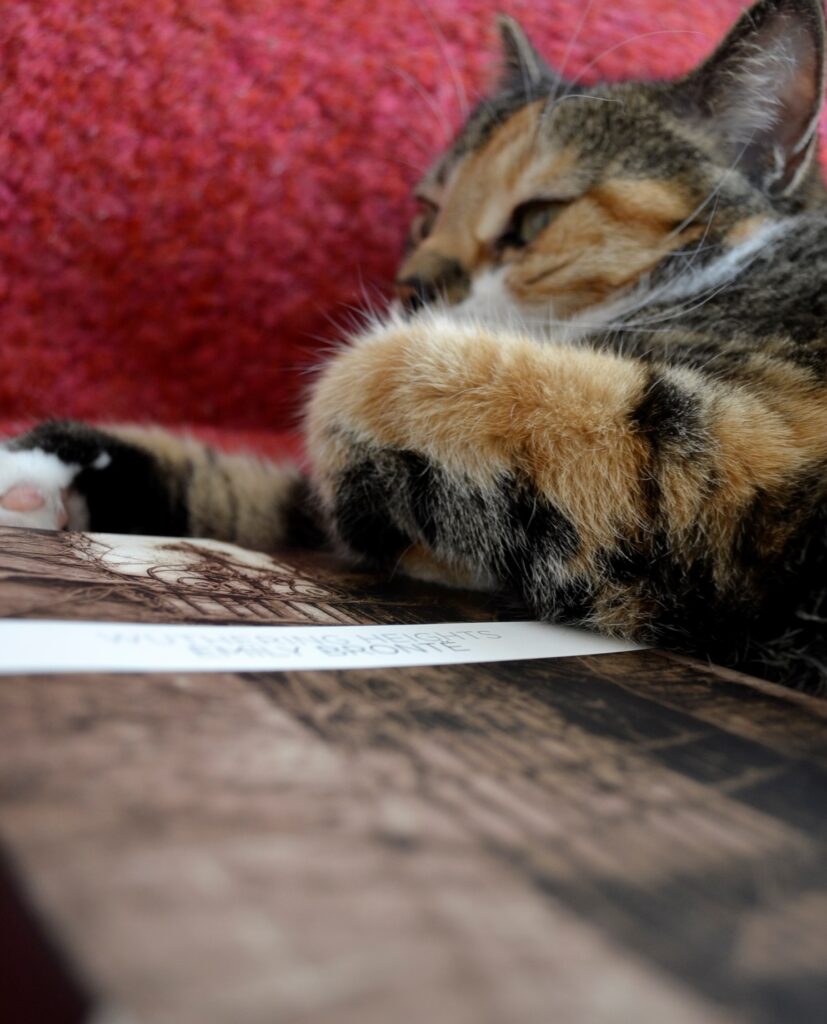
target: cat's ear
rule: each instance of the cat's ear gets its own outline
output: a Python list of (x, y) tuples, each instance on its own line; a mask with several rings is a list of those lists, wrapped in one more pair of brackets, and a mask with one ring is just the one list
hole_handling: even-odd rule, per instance
[(691, 114), (698, 115), (732, 145), (734, 162), (750, 179), (770, 196), (791, 195), (803, 178), (817, 143), (817, 131), (824, 87), (824, 22), (820, 0), (762, 0), (744, 13), (714, 55), (678, 84), (678, 92), (690, 105)]
[(500, 89), (521, 88), (528, 94), (540, 94), (554, 87), (559, 81), (559, 77), (539, 54), (518, 22), (510, 16), (501, 14), (497, 19), (496, 23), (502, 50), (502, 61), (498, 85)]

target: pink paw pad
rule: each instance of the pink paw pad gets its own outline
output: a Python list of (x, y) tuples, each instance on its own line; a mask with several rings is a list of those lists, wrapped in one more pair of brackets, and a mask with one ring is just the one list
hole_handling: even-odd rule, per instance
[[(7, 490), (0, 498), (0, 507), (10, 511), (23, 513), (34, 512), (44, 507), (49, 499), (38, 487), (28, 484), (16, 484)], [(56, 512), (56, 528), (62, 529), (67, 525), (68, 515), (65, 506), (62, 501)], [(65, 499), (65, 494), (61, 496)]]
[(40, 489), (28, 484), (19, 484), (10, 488), (0, 498), (0, 505), (11, 511), (25, 512), (34, 511), (44, 506), (46, 502), (46, 497)]

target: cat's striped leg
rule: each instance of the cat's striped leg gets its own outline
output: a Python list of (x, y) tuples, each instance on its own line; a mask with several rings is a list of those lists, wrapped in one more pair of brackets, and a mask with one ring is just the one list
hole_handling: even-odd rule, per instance
[(221, 453), (190, 438), (178, 436), (159, 429), (117, 427), (100, 430), (72, 421), (50, 421), (0, 446), (0, 524), (52, 529), (90, 529), (94, 531), (215, 538), (265, 550), (295, 537), (309, 538), (314, 531), (306, 515), (306, 484), (296, 470), (278, 466), (250, 456)]
[(806, 483), (823, 488), (827, 441), (827, 414), (823, 400), (809, 402), (801, 380), (795, 385), (795, 402), (783, 408), (777, 379), (772, 402), (757, 389), (717, 382), (694, 371), (648, 365), (607, 352), (540, 344), (525, 337), (455, 324), (438, 318), (379, 328), (333, 360), (318, 381), (309, 412), (309, 447), (319, 491), (333, 533), (345, 548), (389, 565), (421, 564), (423, 549), (453, 574), (517, 588), (539, 616), (594, 625), (605, 631), (645, 640), (725, 630), (756, 615), (782, 574), (783, 564), (813, 508)]

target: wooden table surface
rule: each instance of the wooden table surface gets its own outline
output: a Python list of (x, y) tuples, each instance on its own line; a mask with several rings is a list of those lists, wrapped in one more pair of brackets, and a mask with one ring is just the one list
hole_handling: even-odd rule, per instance
[[(18, 1024), (134, 1021), (149, 1024), (484, 1024), (825, 1022), (827, 1015), (827, 704), (731, 673), (652, 651), (599, 657), (385, 671), (0, 677), (0, 1021)], [(491, 600), (343, 570), (333, 562), (285, 553), (274, 560), (215, 546), (0, 530), (0, 615), (134, 621), (265, 622), (433, 622), (492, 618)]]

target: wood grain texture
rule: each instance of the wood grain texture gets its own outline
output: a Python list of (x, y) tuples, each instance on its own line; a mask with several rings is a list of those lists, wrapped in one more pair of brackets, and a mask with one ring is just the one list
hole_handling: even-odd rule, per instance
[[(12, 677), (0, 678), (0, 839), (13, 868), (17, 890), (63, 957), (62, 972), (98, 1006), (121, 1007), (135, 1020), (168, 1024), (273, 1024), (284, 1021), (341, 1024), (653, 1022), (822, 1022), (827, 1004), (827, 823), (827, 744), (822, 703), (654, 651), (631, 654), (444, 668), (216, 675)], [(130, 618), (162, 614), (198, 621), (320, 621), (429, 621), (491, 617), (488, 601), (411, 584), (398, 588), (323, 560), (279, 556), (272, 593), (241, 593), (239, 555), (225, 551), (221, 570), (203, 551), (210, 570), (176, 564), (173, 583), (131, 560), (128, 572), (87, 557), (86, 538), (16, 533), (2, 538), (0, 614), (30, 614)], [(59, 602), (71, 586), (83, 595), (66, 606)]]

